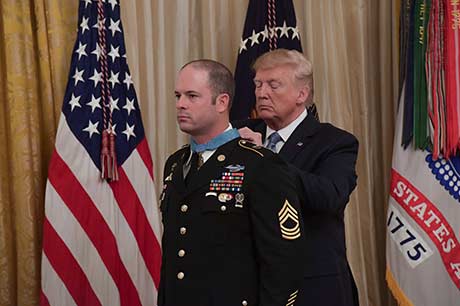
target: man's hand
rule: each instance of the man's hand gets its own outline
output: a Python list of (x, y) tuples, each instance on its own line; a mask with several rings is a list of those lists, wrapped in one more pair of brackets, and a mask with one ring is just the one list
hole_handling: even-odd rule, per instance
[(262, 134), (257, 132), (252, 131), (252, 130), (247, 127), (243, 127), (238, 130), (241, 137), (242, 138), (257, 145), (262, 146)]

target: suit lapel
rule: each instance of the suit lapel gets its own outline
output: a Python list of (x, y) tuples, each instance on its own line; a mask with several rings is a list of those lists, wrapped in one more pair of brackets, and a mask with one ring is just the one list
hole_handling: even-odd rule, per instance
[(308, 138), (316, 133), (320, 126), (319, 122), (311, 115), (308, 115), (297, 127), (294, 131), (290, 136), (287, 141), (283, 146), (279, 153), (282, 158), (286, 161), (293, 162), (300, 151), (305, 150), (305, 148), (308, 144)]

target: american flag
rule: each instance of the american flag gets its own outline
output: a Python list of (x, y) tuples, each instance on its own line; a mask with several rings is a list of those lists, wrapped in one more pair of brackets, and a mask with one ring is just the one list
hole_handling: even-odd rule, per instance
[[(154, 188), (153, 166), (142, 123), (139, 106), (127, 62), (118, 0), (81, 0), (79, 7), (78, 34), (72, 56), (69, 77), (56, 138), (55, 149), (50, 162), (45, 201), (45, 214), (43, 238), (41, 305), (65, 306), (70, 305), (156, 305), (156, 300), (161, 258), (159, 217)], [(101, 179), (101, 146), (103, 130), (107, 128), (113, 132), (118, 174), (118, 180)]]
[(252, 65), (259, 56), (267, 52), (280, 48), (296, 50), (302, 52), (300, 37), (300, 31), (297, 25), (296, 17), (294, 7), (292, 0), (249, 0), (246, 18), (242, 37), (239, 44), (237, 63), (235, 71), (235, 96), (230, 116), (232, 120), (246, 119), (251, 116), (255, 104), (254, 83), (253, 84), (254, 73), (252, 70)]

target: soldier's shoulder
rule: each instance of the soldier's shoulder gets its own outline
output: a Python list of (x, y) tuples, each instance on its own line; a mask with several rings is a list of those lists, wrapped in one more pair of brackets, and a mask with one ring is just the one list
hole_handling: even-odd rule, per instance
[(243, 139), (239, 139), (237, 146), (241, 152), (246, 153), (249, 155), (253, 155), (256, 158), (265, 158), (273, 156), (274, 154), (273, 152), (263, 147)]
[(185, 144), (179, 149), (173, 153), (168, 157), (168, 161), (166, 162), (173, 162), (178, 160), (182, 158), (184, 154), (187, 154), (190, 150), (190, 146), (189, 144)]

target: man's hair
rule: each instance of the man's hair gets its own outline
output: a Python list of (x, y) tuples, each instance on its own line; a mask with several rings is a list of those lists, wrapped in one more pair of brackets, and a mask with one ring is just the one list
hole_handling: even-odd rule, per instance
[(208, 84), (211, 90), (212, 94), (212, 103), (216, 103), (216, 98), (221, 94), (227, 94), (229, 97), (229, 110), (231, 107), (234, 95), (235, 87), (234, 79), (232, 74), (230, 70), (225, 66), (217, 61), (206, 59), (200, 59), (189, 62), (182, 67), (181, 70), (187, 66), (191, 65), (192, 67), (206, 71), (208, 75)]
[(309, 90), (309, 95), (306, 101), (306, 105), (310, 105), (313, 101), (314, 86), (313, 81), (313, 70), (312, 63), (301, 53), (295, 50), (289, 50), (280, 48), (266, 53), (257, 58), (252, 67), (255, 72), (259, 70), (268, 69), (284, 66), (289, 66), (293, 68), (295, 79), (303, 86), (307, 86)]

